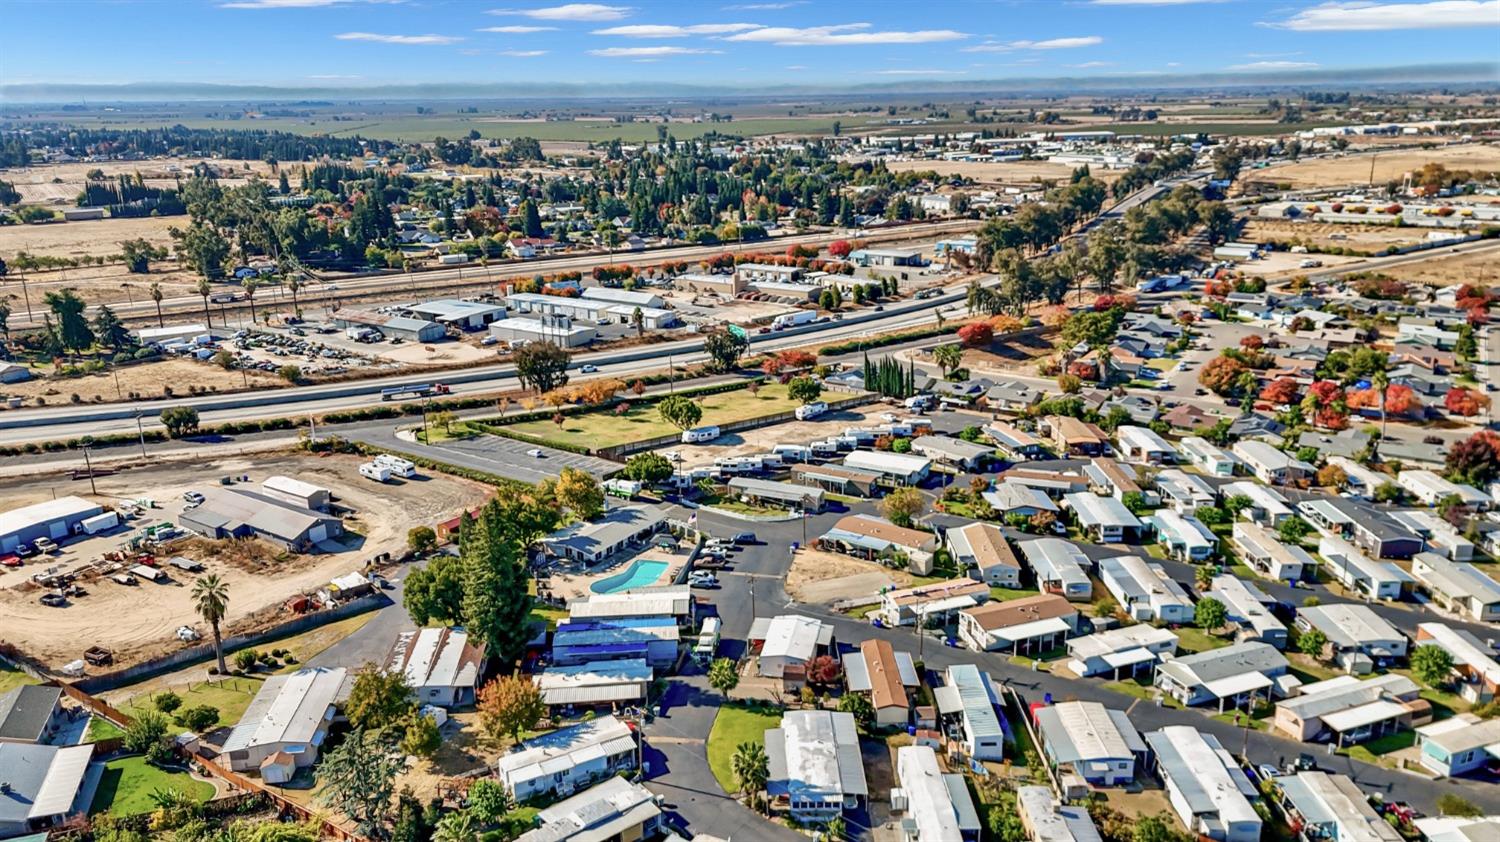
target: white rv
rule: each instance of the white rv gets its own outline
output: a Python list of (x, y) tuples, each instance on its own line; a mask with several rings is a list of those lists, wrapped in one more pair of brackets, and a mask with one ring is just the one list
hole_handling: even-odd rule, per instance
[(816, 418), (827, 412), (828, 406), (826, 402), (819, 401), (796, 407), (794, 414), (797, 420), (808, 420)]
[(683, 431), (681, 438), (682, 443), (698, 443), (710, 441), (717, 439), (720, 435), (720, 428), (715, 425), (711, 425), (687, 430)]
[(383, 483), (387, 482), (390, 478), (392, 473), (389, 467), (373, 462), (369, 462), (360, 465), (358, 470), (361, 475), (367, 478)]
[(373, 464), (387, 468), (391, 475), (407, 478), (416, 476), (416, 467), (413, 462), (390, 454), (380, 454), (373, 458)]

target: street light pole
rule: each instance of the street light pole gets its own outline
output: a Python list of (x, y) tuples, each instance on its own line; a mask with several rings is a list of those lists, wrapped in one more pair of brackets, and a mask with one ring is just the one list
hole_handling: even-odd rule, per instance
[(140, 409), (136, 409), (134, 415), (138, 430), (138, 436), (142, 457), (147, 458), (143, 429), (141, 421), (142, 414)]

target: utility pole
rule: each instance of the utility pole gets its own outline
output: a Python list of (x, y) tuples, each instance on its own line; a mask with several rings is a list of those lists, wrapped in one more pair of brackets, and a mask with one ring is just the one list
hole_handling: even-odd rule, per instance
[(96, 486), (93, 472), (89, 455), (89, 447), (87, 443), (82, 446), (91, 488), (91, 493), (97, 496), (98, 492)]
[(147, 457), (142, 423), (141, 420), (142, 414), (141, 410), (136, 409), (134, 415), (138, 430), (138, 436), (141, 452), (143, 459)]

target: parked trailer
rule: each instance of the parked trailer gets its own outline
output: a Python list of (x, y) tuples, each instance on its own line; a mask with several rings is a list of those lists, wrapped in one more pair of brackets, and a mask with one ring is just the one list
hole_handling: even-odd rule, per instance
[(392, 475), (408, 478), (416, 475), (416, 467), (413, 462), (390, 454), (379, 454), (372, 460), (374, 464), (382, 466), (389, 469)]
[(107, 511), (98, 515), (82, 520), (80, 524), (81, 529), (87, 534), (92, 535), (115, 528), (120, 523), (119, 514), (114, 511)]
[(816, 311), (810, 310), (801, 310), (794, 313), (783, 314), (775, 317), (772, 322), (772, 329), (777, 331), (800, 325), (812, 323), (817, 317)]
[(828, 405), (826, 402), (818, 401), (797, 407), (794, 413), (797, 420), (808, 420), (816, 418), (824, 414), (828, 411)]
[(816, 451), (817, 442), (812, 446), (789, 444), (778, 444), (773, 447), (773, 453), (780, 457), (783, 462), (805, 462), (810, 461)]
[(433, 395), (444, 395), (450, 393), (450, 388), (446, 385), (439, 382), (434, 384), (423, 384), (389, 387), (381, 390), (381, 397), (383, 401), (406, 397), (425, 397)]
[(682, 443), (698, 443), (710, 441), (717, 439), (720, 435), (720, 428), (716, 425), (712, 425), (686, 430), (682, 432), (681, 439)]
[(359, 467), (359, 473), (363, 476), (378, 482), (384, 483), (388, 481), (391, 475), (391, 470), (387, 467), (378, 464), (373, 462), (361, 464)]

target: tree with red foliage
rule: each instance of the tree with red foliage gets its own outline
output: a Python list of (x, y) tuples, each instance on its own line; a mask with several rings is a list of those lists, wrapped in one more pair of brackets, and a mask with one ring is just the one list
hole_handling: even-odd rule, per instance
[(1097, 312), (1104, 312), (1116, 306), (1116, 297), (1107, 293), (1096, 298), (1093, 303), (1093, 309)]
[(1489, 319), (1488, 309), (1485, 307), (1475, 307), (1467, 309), (1467, 322), (1472, 326), (1479, 326), (1487, 323)]
[(1300, 387), (1296, 381), (1288, 377), (1281, 377), (1267, 384), (1260, 393), (1259, 399), (1275, 405), (1290, 405), (1296, 403), (1300, 398)]
[(1468, 417), (1476, 415), (1483, 409), (1489, 405), (1489, 399), (1480, 393), (1460, 387), (1456, 387), (1449, 390), (1444, 396), (1444, 406), (1451, 413), (1462, 416)]
[(831, 255), (841, 259), (847, 257), (853, 249), (850, 243), (846, 240), (837, 240), (829, 245), (828, 250)]
[(1178, 314), (1177, 319), (1178, 323), (1184, 326), (1191, 326), (1196, 322), (1197, 318), (1196, 314), (1190, 311), (1184, 311)]
[(1200, 384), (1220, 395), (1228, 395), (1235, 389), (1241, 375), (1249, 369), (1239, 360), (1223, 356), (1212, 358), (1200, 371), (1198, 379)]
[(1385, 410), (1386, 414), (1405, 415), (1417, 409), (1420, 405), (1410, 387), (1399, 384), (1390, 384), (1385, 391)]
[(1500, 434), (1489, 430), (1480, 430), (1467, 439), (1452, 446), (1447, 453), (1446, 465), (1449, 476), (1452, 480), (1481, 487), (1500, 477)]
[(1345, 400), (1345, 394), (1343, 388), (1336, 382), (1329, 380), (1315, 381), (1309, 388), (1308, 395), (1315, 398), (1320, 406), (1323, 405)]
[(842, 675), (842, 667), (839, 661), (830, 655), (821, 655), (816, 657), (808, 664), (807, 673), (807, 678), (810, 683), (824, 687), (832, 685), (838, 681)]
[(1240, 340), (1240, 347), (1247, 350), (1259, 350), (1265, 346), (1264, 340), (1258, 335), (1251, 334), (1244, 337)]
[(1234, 291), (1233, 283), (1227, 280), (1219, 281), (1211, 280), (1205, 283), (1204, 293), (1207, 297), (1220, 299), (1224, 298), (1229, 294)]
[(993, 341), (993, 327), (987, 322), (975, 322), (958, 328), (957, 335), (962, 344), (967, 347), (978, 347), (987, 346)]
[(1377, 388), (1353, 390), (1347, 393), (1346, 403), (1350, 410), (1368, 409), (1378, 409), (1380, 404), (1380, 397)]
[(1348, 407), (1345, 391), (1337, 382), (1322, 380), (1314, 383), (1310, 386), (1301, 406), (1304, 417), (1310, 417), (1315, 425), (1332, 430), (1342, 430), (1348, 427)]

